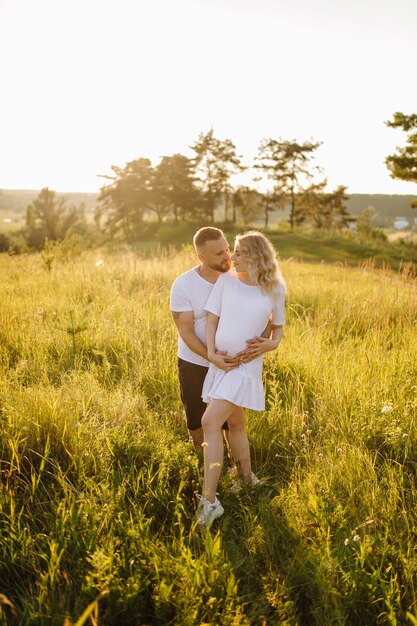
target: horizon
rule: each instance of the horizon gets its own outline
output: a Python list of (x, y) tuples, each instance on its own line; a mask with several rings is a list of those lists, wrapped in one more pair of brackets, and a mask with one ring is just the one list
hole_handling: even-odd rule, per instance
[[(54, 189), (46, 185), (38, 189), (26, 188), (19, 188), (17, 189), (0, 187), (0, 192), (10, 192), (17, 193), (22, 192), (39, 193), (43, 188), (47, 187), (51, 191), (57, 194), (66, 194), (99, 195), (100, 191), (68, 190), (64, 190)], [(374, 196), (389, 196), (410, 197), (417, 198), (417, 194), (407, 193), (400, 193), (358, 192), (351, 192), (347, 191), (347, 196), (355, 196), (359, 195)]]

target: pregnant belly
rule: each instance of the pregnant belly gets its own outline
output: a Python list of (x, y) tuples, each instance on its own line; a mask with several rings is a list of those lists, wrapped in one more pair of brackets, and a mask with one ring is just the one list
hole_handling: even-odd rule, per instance
[(215, 342), (217, 351), (225, 351), (229, 356), (233, 356), (239, 352), (247, 347), (246, 341), (247, 337), (232, 337), (230, 332), (227, 337), (226, 337), (218, 333), (216, 336), (216, 340)]

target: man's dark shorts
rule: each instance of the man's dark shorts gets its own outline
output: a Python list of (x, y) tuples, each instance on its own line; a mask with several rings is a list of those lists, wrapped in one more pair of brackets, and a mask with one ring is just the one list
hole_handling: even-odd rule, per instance
[[(188, 430), (195, 430), (201, 428), (201, 419), (205, 411), (206, 406), (201, 397), (204, 380), (208, 371), (208, 367), (203, 366), (191, 363), (178, 358), (178, 372), (181, 398), (184, 408), (187, 420), (187, 426)], [(222, 427), (227, 429), (227, 423)]]

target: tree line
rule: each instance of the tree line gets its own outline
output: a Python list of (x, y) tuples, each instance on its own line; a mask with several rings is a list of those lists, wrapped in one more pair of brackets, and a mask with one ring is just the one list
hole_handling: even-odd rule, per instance
[[(145, 220), (151, 216), (159, 222), (170, 220), (174, 222), (237, 223), (249, 224), (262, 219), (265, 227), (269, 227), (269, 216), (272, 211), (288, 208), (291, 228), (308, 221), (318, 228), (346, 225), (351, 218), (346, 208), (346, 187), (339, 187), (331, 193), (325, 191), (327, 179), (312, 183), (319, 170), (313, 164), (314, 153), (320, 143), (268, 139), (261, 142), (258, 154), (252, 167), (245, 166), (232, 141), (217, 139), (212, 128), (208, 133), (201, 133), (191, 148), (195, 154), (191, 159), (181, 154), (164, 156), (155, 167), (148, 158), (140, 158), (130, 162), (123, 168), (112, 166), (113, 175), (107, 177), (108, 183), (101, 188), (97, 212), (97, 220), (104, 220), (104, 229), (112, 236), (120, 235), (127, 240), (135, 239)], [(233, 186), (231, 181), (233, 176), (251, 168), (258, 188), (244, 185)]]
[[(201, 133), (191, 148), (195, 155), (190, 158), (181, 154), (165, 156), (154, 166), (149, 158), (141, 158), (128, 162), (123, 168), (113, 165), (111, 175), (101, 175), (107, 182), (101, 187), (95, 212), (96, 229), (107, 238), (118, 238), (131, 242), (141, 238), (145, 223), (153, 219), (158, 223), (223, 223), (248, 225), (262, 219), (264, 227), (268, 229), (270, 213), (279, 209), (287, 209), (291, 229), (303, 224), (309, 224), (319, 229), (344, 227), (356, 219), (350, 215), (346, 207), (347, 187), (341, 185), (330, 192), (326, 191), (327, 181), (322, 172), (314, 163), (315, 152), (321, 144), (313, 141), (301, 142), (270, 138), (261, 141), (252, 166), (245, 166), (231, 139), (219, 140), (211, 128), (207, 133)], [(71, 234), (85, 235), (88, 230), (85, 214), (85, 206), (68, 206), (66, 199), (58, 198), (54, 191), (44, 188), (26, 210), (25, 242), (30, 248), (42, 249), (47, 241), (61, 241)], [(406, 146), (386, 158), (386, 164), (392, 177), (417, 182), (417, 115), (407, 115), (397, 112), (387, 126), (398, 127), (408, 133)], [(233, 176), (251, 169), (255, 186), (232, 185)]]

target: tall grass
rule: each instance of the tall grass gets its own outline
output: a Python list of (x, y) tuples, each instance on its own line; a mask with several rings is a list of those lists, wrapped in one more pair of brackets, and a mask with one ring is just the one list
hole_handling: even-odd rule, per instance
[(176, 369), (176, 332), (169, 313), (169, 289), (173, 279), (195, 262), (191, 249), (177, 255), (165, 254), (143, 260), (131, 253), (113, 254), (100, 259), (89, 252), (72, 261), (55, 261), (49, 272), (41, 256), (0, 257), (0, 409), (1, 413), (0, 578), (0, 624), (52, 625), (241, 624), (417, 624), (416, 484), (417, 342), (417, 298), (414, 280), (407, 274), (374, 269), (370, 264), (357, 268), (282, 262), (288, 286), (287, 327), (280, 349), (265, 358), (267, 409), (264, 413), (247, 412), (254, 470), (264, 481), (259, 491), (232, 494), (225, 473), (219, 486), (226, 513), (210, 532), (195, 525), (195, 492), (200, 490), (199, 463), (188, 440), (179, 397)]

